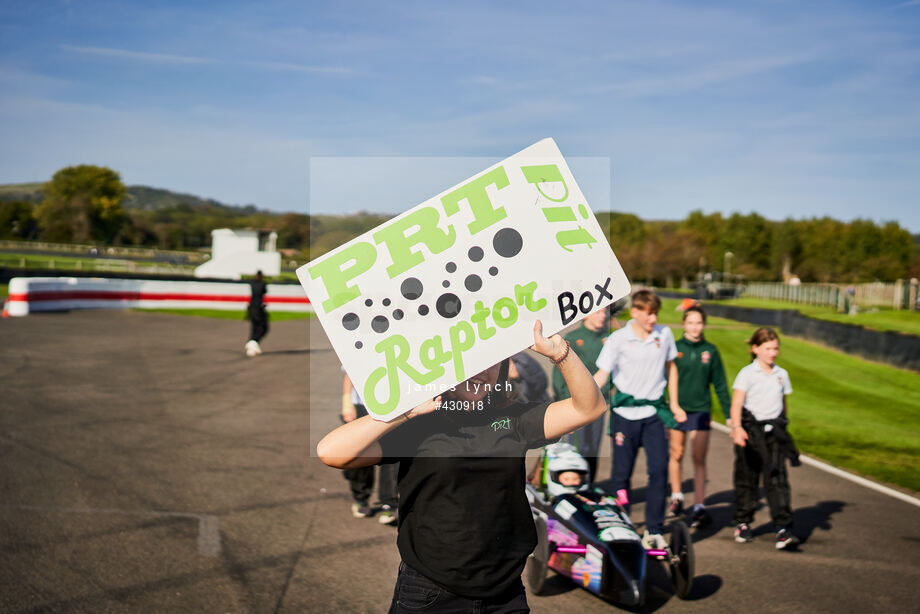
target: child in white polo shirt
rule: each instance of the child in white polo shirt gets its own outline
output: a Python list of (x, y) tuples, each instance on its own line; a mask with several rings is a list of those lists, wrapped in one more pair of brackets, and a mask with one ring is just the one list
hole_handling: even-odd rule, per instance
[(735, 445), (734, 449), (735, 533), (735, 540), (740, 543), (750, 542), (753, 538), (750, 527), (759, 498), (758, 491), (761, 474), (767, 491), (767, 498), (773, 523), (777, 531), (776, 549), (791, 549), (800, 541), (791, 532), (792, 521), (791, 498), (786, 467), (787, 457), (795, 465), (799, 464), (797, 451), (786, 429), (787, 419), (786, 397), (792, 390), (788, 372), (774, 363), (779, 351), (779, 337), (771, 328), (759, 328), (748, 341), (751, 346), (752, 363), (742, 369), (734, 381), (731, 408), (731, 435)]
[[(609, 336), (596, 361), (595, 381), (603, 386), (611, 375), (616, 393), (611, 402), (612, 416), (610, 433), (613, 438), (613, 461), (612, 476), (613, 488), (622, 505), (628, 504), (630, 480), (639, 447), (645, 447), (649, 480), (646, 501), (646, 533), (642, 541), (646, 548), (664, 548), (666, 543), (662, 535), (664, 523), (669, 455), (666, 432), (668, 428), (686, 420), (686, 414), (678, 405), (677, 369), (673, 362), (677, 355), (673, 334), (668, 327), (656, 324), (661, 301), (651, 290), (640, 290), (633, 294), (629, 322)], [(667, 386), (669, 402), (664, 391)]]

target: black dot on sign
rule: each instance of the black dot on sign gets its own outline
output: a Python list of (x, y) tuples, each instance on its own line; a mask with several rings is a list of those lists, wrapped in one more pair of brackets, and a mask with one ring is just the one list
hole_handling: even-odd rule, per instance
[(444, 288), (448, 288), (450, 286), (450, 282), (449, 280), (445, 280), (441, 283)]
[(494, 266), (493, 266), (489, 268), (489, 271), (488, 271), (491, 276), (496, 276), (498, 273), (498, 268)]
[(495, 249), (495, 253), (506, 258), (512, 258), (522, 252), (521, 249), (524, 245), (524, 240), (520, 233), (513, 228), (503, 228), (494, 234), (496, 235), (492, 239), (492, 245)]
[(472, 274), (466, 277), (464, 283), (467, 290), (471, 292), (475, 292), (479, 290), (482, 286), (482, 280), (478, 275)]
[(475, 262), (479, 262), (483, 258), (484, 254), (483, 249), (477, 246), (473, 246), (468, 252), (468, 256), (471, 261)]
[(502, 257), (509, 258), (516, 256), (522, 250), (523, 240), (519, 232), (511, 228), (503, 228), (496, 233), (493, 239), (493, 246), (496, 252)]
[(343, 327), (347, 330), (356, 330), (360, 324), (360, 320), (357, 314), (351, 312), (344, 315), (342, 319), (342, 323)]
[(365, 302), (365, 305), (369, 307), (372, 306), (373, 302), (371, 299), (367, 299)]
[(392, 315), (394, 319), (399, 320), (400, 320), (404, 317), (404, 313), (401, 309), (397, 309), (395, 310), (394, 310)]
[(448, 262), (446, 265), (446, 271), (449, 273), (453, 273), (457, 270), (457, 266), (456, 263), (452, 262)]
[(382, 302), (383, 306), (388, 306), (392, 303), (391, 302), (389, 298), (385, 298)]
[(355, 344), (356, 349), (362, 349), (363, 347), (363, 343), (360, 341), (356, 341)]
[(418, 313), (423, 316), (427, 315), (429, 312), (429, 308), (428, 306), (423, 304), (418, 307)]
[(371, 323), (371, 327), (374, 331), (378, 333), (382, 333), (386, 331), (389, 327), (389, 323), (388, 319), (384, 316), (375, 316)]
[(411, 276), (403, 281), (400, 287), (401, 294), (408, 300), (414, 300), (419, 298), (422, 294), (423, 290), (423, 286), (420, 280)]
[(461, 301), (454, 293), (445, 293), (438, 297), (436, 304), (436, 310), (443, 318), (452, 318), (458, 315), (461, 309)]

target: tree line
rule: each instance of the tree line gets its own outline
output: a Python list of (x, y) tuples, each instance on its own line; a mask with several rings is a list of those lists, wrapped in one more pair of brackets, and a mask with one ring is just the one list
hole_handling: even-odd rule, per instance
[[(795, 274), (804, 282), (840, 282), (889, 281), (920, 276), (920, 234), (914, 237), (896, 222), (878, 223), (860, 219), (845, 223), (828, 217), (796, 220), (771, 221), (756, 213), (708, 214), (694, 210), (682, 221), (644, 220), (633, 214), (600, 211), (596, 217), (629, 278), (671, 287), (710, 271), (728, 272), (748, 280), (781, 281)], [(49, 181), (31, 190), (0, 190), (0, 239), (34, 240), (195, 250), (209, 247), (211, 230), (222, 227), (272, 229), (278, 233), (278, 247), (289, 251), (288, 256), (303, 261), (319, 256), (393, 217), (365, 212), (342, 216), (268, 212), (251, 205), (240, 207), (144, 186), (125, 187), (116, 171), (102, 167), (82, 165), (60, 169)]]

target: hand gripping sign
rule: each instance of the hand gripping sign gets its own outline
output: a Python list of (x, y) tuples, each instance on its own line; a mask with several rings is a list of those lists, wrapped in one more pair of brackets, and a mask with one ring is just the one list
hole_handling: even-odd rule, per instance
[(299, 268), (297, 274), (333, 347), (373, 417), (388, 421), (532, 344), (534, 320), (541, 319), (547, 336), (628, 294), (630, 285), (553, 139), (545, 139)]

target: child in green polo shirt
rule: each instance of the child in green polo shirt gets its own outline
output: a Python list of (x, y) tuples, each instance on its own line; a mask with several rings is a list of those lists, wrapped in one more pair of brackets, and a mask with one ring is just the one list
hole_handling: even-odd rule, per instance
[[(585, 364), (593, 367), (609, 333), (609, 309), (603, 308), (590, 314), (582, 320), (582, 325), (565, 335), (564, 339), (569, 342), (570, 347)], [(604, 429), (605, 415), (595, 421), (579, 429), (567, 437), (567, 441), (574, 445), (587, 462), (589, 469), (588, 482), (593, 483), (596, 477), (598, 460)], [(558, 401), (571, 397), (569, 391), (561, 372), (558, 368), (554, 368), (552, 376), (553, 400)], [(602, 393), (606, 396), (609, 392), (610, 386), (609, 382), (602, 386)], [(620, 328), (617, 322), (616, 328)]]
[(706, 471), (706, 457), (709, 441), (711, 402), (710, 385), (715, 389), (723, 414), (728, 419), (731, 400), (728, 391), (724, 368), (718, 349), (706, 340), (703, 335), (707, 315), (698, 304), (685, 309), (683, 316), (684, 336), (676, 342), (677, 356), (679, 405), (687, 412), (688, 419), (670, 431), (670, 447), (669, 476), (672, 490), (670, 508), (671, 514), (678, 515), (683, 511), (683, 499), (681, 473), (681, 464), (688, 432), (694, 467), (694, 506), (690, 516), (691, 527), (700, 527), (710, 523), (711, 519), (704, 506)]

